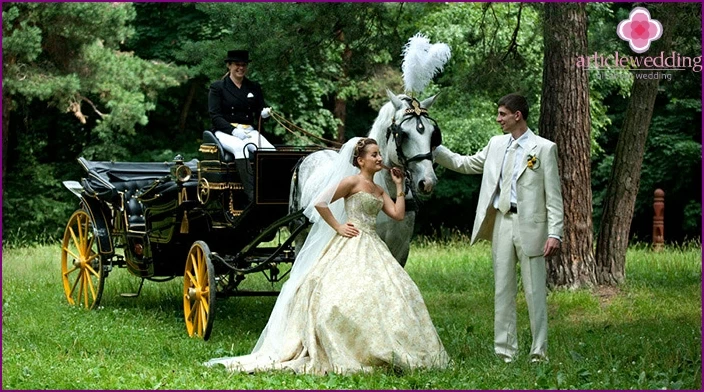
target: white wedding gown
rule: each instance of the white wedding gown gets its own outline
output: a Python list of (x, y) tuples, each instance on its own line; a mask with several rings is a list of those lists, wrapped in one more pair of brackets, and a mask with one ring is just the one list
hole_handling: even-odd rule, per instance
[(410, 277), (394, 258), (375, 230), (376, 218), (383, 205), (383, 200), (367, 192), (359, 192), (344, 199), (348, 219), (361, 233), (356, 237), (348, 238), (337, 235), (330, 241), (295, 293), (285, 317), (286, 326), (275, 356), (260, 351), (246, 356), (212, 359), (207, 365), (222, 364), (231, 370), (250, 372), (275, 369), (289, 369), (299, 373), (324, 374), (328, 372), (343, 373), (370, 371), (375, 367), (391, 367), (399, 369), (424, 368), (444, 368), (449, 364), (449, 358), (432, 322), (420, 292)]

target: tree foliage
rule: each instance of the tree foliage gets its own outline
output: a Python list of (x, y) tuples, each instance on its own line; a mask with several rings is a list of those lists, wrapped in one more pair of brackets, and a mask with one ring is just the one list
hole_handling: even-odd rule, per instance
[(118, 50), (120, 43), (133, 34), (134, 30), (129, 24), (135, 17), (135, 10), (130, 3), (71, 3), (51, 4), (29, 3), (4, 3), (3, 8), (3, 94), (30, 102), (35, 99), (74, 114), (79, 123), (92, 125), (92, 140), (83, 153), (90, 158), (126, 158), (128, 153), (119, 149), (126, 137), (133, 134), (135, 125), (148, 123), (147, 112), (152, 109), (161, 89), (177, 85), (183, 77), (183, 71), (159, 62), (151, 62)]
[[(128, 159), (130, 152), (126, 147), (138, 124), (148, 124), (148, 112), (153, 109), (162, 89), (179, 84), (185, 77), (184, 70), (159, 62), (142, 59), (120, 49), (121, 43), (135, 32), (131, 24), (135, 17), (135, 10), (130, 3), (3, 3), (3, 182), (4, 228), (11, 233), (25, 232), (30, 236), (52, 236), (61, 230), (70, 205), (64, 199), (59, 180), (64, 180), (63, 163), (83, 155), (90, 159)], [(9, 210), (8, 206), (24, 206), (18, 211)]]

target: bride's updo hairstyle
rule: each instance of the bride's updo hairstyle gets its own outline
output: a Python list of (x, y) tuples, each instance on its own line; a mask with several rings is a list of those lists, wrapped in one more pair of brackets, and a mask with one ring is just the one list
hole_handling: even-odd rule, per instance
[(367, 146), (372, 144), (374, 145), (378, 145), (377, 141), (372, 138), (362, 138), (356, 143), (352, 160), (352, 164), (356, 167), (360, 167), (357, 159), (364, 156), (365, 152)]

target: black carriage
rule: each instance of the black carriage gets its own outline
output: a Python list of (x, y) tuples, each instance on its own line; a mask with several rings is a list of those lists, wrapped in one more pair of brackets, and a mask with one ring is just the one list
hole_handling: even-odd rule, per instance
[[(141, 279), (140, 291), (144, 280), (165, 281), (180, 276), (184, 277), (183, 297), (186, 326), (190, 336), (199, 336), (207, 340), (213, 327), (215, 298), (251, 295), (277, 295), (276, 291), (249, 291), (240, 289), (240, 284), (248, 274), (260, 272), (273, 284), (285, 278), (279, 267), (283, 263), (293, 263), (295, 256), (293, 240), (308, 224), (301, 211), (289, 213), (289, 191), (293, 169), (300, 159), (319, 148), (278, 146), (275, 150), (259, 149), (247, 159), (235, 159), (231, 153), (225, 151), (211, 131), (205, 131), (200, 149), (201, 160), (184, 161), (179, 155), (172, 162), (144, 163), (90, 161), (78, 158), (86, 174), (80, 181), (65, 181), (64, 185), (80, 198), (80, 207), (70, 218), (63, 238), (61, 256), (63, 286), (68, 302), (92, 309), (99, 305), (106, 277), (115, 267), (124, 268)], [(289, 236), (273, 246), (261, 246), (273, 239), (283, 227), (289, 228)], [(246, 181), (253, 185), (253, 191), (246, 194)]]

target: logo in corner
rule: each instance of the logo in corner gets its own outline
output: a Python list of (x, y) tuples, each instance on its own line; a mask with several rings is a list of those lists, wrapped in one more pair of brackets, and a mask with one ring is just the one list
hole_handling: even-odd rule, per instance
[(629, 42), (630, 47), (634, 52), (639, 53), (645, 52), (649, 49), (651, 42), (657, 40), (662, 36), (663, 30), (662, 25), (658, 20), (652, 19), (648, 10), (642, 7), (636, 7), (630, 13), (629, 18), (621, 21), (617, 27), (617, 33), (620, 39)]

